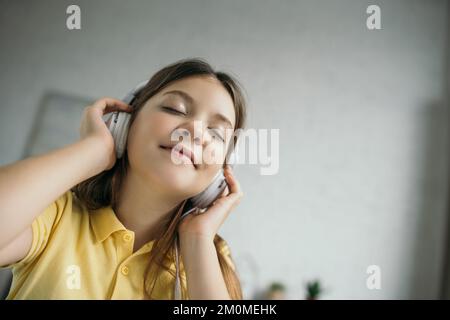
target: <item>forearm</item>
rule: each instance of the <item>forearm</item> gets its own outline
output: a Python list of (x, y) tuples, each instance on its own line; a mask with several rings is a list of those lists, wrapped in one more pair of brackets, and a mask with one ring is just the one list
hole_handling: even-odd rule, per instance
[(102, 171), (103, 155), (98, 151), (99, 141), (92, 139), (85, 139), (45, 154), (27, 158), (6, 166), (0, 167), (0, 249), (32, 223), (35, 217), (62, 194), (78, 183)]
[(221, 270), (213, 240), (199, 237), (180, 237), (180, 243), (184, 267), (186, 272), (188, 292), (191, 299), (200, 300), (225, 300), (230, 298)]

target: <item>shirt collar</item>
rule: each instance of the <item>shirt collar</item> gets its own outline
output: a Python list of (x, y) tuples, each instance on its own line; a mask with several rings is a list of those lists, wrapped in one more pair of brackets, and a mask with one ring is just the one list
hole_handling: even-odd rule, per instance
[[(121, 231), (133, 232), (125, 228), (125, 227), (117, 217), (111, 206), (107, 206), (93, 211), (89, 214), (90, 218), (90, 222), (92, 226), (95, 236), (97, 243), (102, 242), (115, 232)], [(152, 248), (154, 244), (154, 240), (151, 240), (144, 245), (136, 251), (136, 254), (141, 254), (149, 252)]]
[(91, 223), (97, 242), (103, 242), (107, 238), (114, 232), (122, 230), (127, 231), (123, 224), (121, 223), (112, 209), (110, 205), (96, 210), (93, 210), (90, 214), (90, 219)]

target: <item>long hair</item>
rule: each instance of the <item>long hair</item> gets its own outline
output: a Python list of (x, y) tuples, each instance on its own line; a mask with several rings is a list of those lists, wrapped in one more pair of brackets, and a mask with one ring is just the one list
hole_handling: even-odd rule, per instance
[[(194, 76), (212, 77), (220, 82), (232, 98), (235, 112), (235, 131), (244, 128), (246, 117), (246, 104), (242, 88), (237, 80), (224, 72), (216, 71), (203, 59), (195, 58), (180, 60), (165, 67), (154, 74), (132, 102), (133, 110), (131, 114), (130, 125), (131, 126), (139, 111), (152, 96), (174, 81)], [(107, 206), (116, 207), (123, 179), (126, 175), (129, 164), (127, 151), (123, 156), (117, 160), (113, 167), (98, 174), (78, 184), (71, 189), (88, 210), (95, 210)], [(149, 262), (144, 277), (144, 294), (146, 298), (151, 299), (154, 288), (159, 275), (165, 270), (170, 271), (170, 264), (175, 262), (175, 246), (179, 247), (176, 241), (176, 233), (180, 218), (188, 199), (186, 199), (175, 208), (173, 216), (166, 222), (161, 236), (156, 239), (150, 252)], [(242, 291), (236, 271), (228, 262), (232, 257), (221, 249), (227, 244), (219, 235), (215, 235), (214, 242), (221, 270), (231, 299), (242, 299)], [(233, 135), (233, 139), (237, 139), (237, 135)]]

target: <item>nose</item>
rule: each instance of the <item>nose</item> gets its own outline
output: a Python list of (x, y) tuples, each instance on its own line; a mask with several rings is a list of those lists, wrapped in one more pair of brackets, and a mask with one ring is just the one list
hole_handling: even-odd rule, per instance
[(186, 137), (189, 134), (191, 138), (195, 146), (196, 145), (206, 147), (207, 144), (211, 142), (212, 137), (208, 133), (205, 122), (200, 120), (194, 120), (196, 121), (191, 121), (183, 126), (181, 130), (183, 130), (182, 134)]
[(202, 143), (202, 141), (201, 137), (195, 136), (194, 137), (194, 144), (199, 145), (203, 144)]

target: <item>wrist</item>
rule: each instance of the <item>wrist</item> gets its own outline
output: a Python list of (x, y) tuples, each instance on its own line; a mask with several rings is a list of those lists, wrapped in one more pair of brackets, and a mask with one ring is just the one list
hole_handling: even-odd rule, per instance
[(210, 243), (214, 243), (214, 236), (206, 235), (202, 234), (188, 233), (179, 233), (179, 236), (180, 242), (191, 245), (196, 245)]
[(102, 172), (107, 169), (108, 159), (108, 146), (104, 144), (102, 140), (94, 136), (86, 137), (78, 142), (85, 147), (86, 153), (88, 156), (85, 158), (89, 159), (89, 162), (92, 166), (92, 171), (90, 172), (90, 176), (96, 175)]

